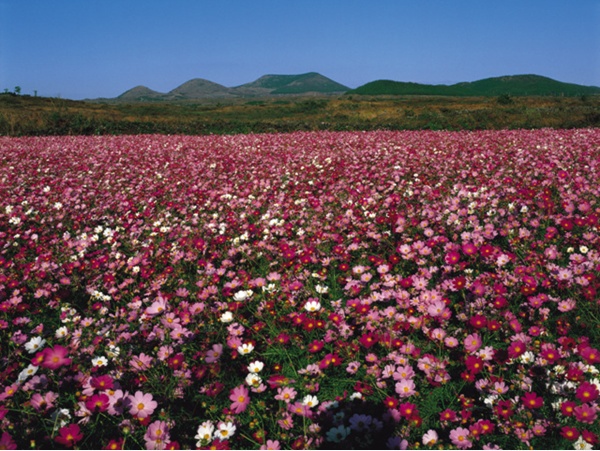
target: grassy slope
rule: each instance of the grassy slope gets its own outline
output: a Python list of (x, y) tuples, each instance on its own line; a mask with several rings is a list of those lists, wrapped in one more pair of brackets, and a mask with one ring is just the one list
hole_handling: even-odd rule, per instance
[(515, 76), (495, 77), (471, 82), (467, 82), (450, 85), (432, 85), (384, 80), (373, 81), (347, 93), (348, 94), (371, 95), (437, 95), (460, 96), (497, 96), (501, 95), (524, 96), (553, 96), (557, 95), (574, 96), (600, 94), (600, 88), (560, 82), (549, 78), (535, 75), (521, 75)]
[(508, 99), (485, 97), (411, 96), (375, 97), (363, 96), (283, 97), (276, 100), (271, 99), (201, 102), (98, 103), (25, 96), (0, 95), (0, 135), (122, 134), (153, 133), (188, 134), (269, 132), (286, 132), (300, 130), (445, 129), (451, 130), (466, 129), (547, 128), (600, 127), (600, 96), (578, 97), (517, 97)]

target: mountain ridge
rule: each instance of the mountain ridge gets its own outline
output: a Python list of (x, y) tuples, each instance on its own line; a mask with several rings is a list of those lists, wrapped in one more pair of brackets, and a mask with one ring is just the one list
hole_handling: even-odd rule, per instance
[(461, 82), (449, 85), (441, 84), (426, 84), (388, 80), (376, 80), (352, 89), (316, 72), (292, 75), (272, 74), (264, 75), (251, 82), (232, 87), (228, 87), (202, 78), (195, 78), (187, 81), (166, 93), (155, 91), (143, 85), (139, 85), (126, 91), (117, 97), (107, 100), (126, 101), (172, 101), (202, 99), (223, 99), (264, 97), (288, 95), (369, 95), (373, 96), (386, 95), (476, 96), (495, 96), (506, 95), (513, 96), (600, 95), (600, 87), (561, 82), (547, 77), (533, 74), (517, 75), (506, 75), (487, 78), (470, 82)]
[(433, 85), (410, 82), (402, 82), (390, 80), (376, 80), (365, 84), (353, 90), (349, 90), (345, 94), (370, 95), (430, 95), (453, 96), (498, 96), (502, 95), (523, 96), (533, 95), (538, 96), (547, 96), (564, 95), (568, 96), (600, 94), (600, 87), (561, 82), (548, 77), (532, 74), (508, 75), (487, 78), (470, 82), (461, 82), (450, 85)]
[(208, 98), (239, 98), (265, 96), (309, 94), (313, 93), (324, 94), (341, 94), (351, 89), (316, 72), (309, 72), (304, 74), (290, 75), (266, 74), (251, 82), (233, 87), (229, 87), (201, 78), (191, 79), (166, 93), (160, 93), (142, 85), (137, 86), (117, 96), (114, 100), (142, 101), (203, 99)]

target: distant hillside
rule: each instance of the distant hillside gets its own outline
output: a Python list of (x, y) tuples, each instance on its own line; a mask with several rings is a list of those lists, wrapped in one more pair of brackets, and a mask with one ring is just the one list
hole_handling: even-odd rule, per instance
[(140, 101), (159, 100), (165, 95), (144, 86), (140, 85), (133, 88), (125, 92), (116, 98), (116, 99), (127, 101)]
[(262, 96), (297, 95), (317, 93), (322, 94), (340, 94), (346, 92), (349, 88), (326, 77), (316, 72), (310, 72), (305, 74), (293, 75), (265, 75), (252, 82), (235, 87), (227, 87), (211, 81), (199, 78), (190, 80), (167, 93), (161, 93), (150, 89), (144, 86), (137, 86), (129, 90), (112, 100), (125, 101), (167, 101), (220, 98), (241, 98)]
[(197, 78), (188, 81), (176, 88), (170, 91), (166, 96), (174, 99), (172, 100), (183, 99), (196, 99), (214, 97), (226, 97), (231, 95), (231, 89), (217, 83), (208, 80)]
[(234, 88), (239, 93), (264, 92), (272, 95), (285, 94), (298, 94), (311, 92), (328, 94), (333, 93), (342, 93), (348, 91), (349, 88), (326, 77), (316, 72), (310, 72), (305, 74), (295, 75), (265, 75), (254, 81)]
[(550, 78), (536, 75), (514, 75), (489, 78), (471, 82), (464, 82), (451, 85), (433, 85), (385, 80), (379, 80), (368, 83), (353, 90), (347, 91), (347, 94), (369, 95), (435, 95), (458, 96), (496, 96), (501, 95), (524, 96), (554, 96), (558, 95), (567, 96), (590, 95), (600, 94), (600, 87), (580, 85), (556, 81)]

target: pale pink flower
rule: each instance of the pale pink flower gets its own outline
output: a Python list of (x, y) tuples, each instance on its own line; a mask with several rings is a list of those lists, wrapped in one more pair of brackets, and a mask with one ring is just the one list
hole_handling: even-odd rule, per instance
[(416, 387), (412, 379), (402, 379), (395, 384), (395, 390), (398, 395), (402, 398), (409, 397), (416, 393)]
[(129, 399), (130, 403), (129, 411), (131, 415), (140, 418), (145, 418), (151, 415), (154, 411), (158, 405), (156, 401), (153, 400), (153, 396), (149, 393), (146, 394), (140, 391), (136, 391), (135, 395), (130, 395)]
[(223, 345), (221, 344), (213, 344), (212, 349), (207, 351), (207, 354), (205, 358), (206, 363), (213, 363), (219, 360), (221, 355), (223, 351)]
[(472, 353), (476, 351), (480, 348), (482, 344), (482, 340), (479, 334), (478, 333), (468, 334), (464, 341), (464, 346), (466, 351), (470, 353)]
[(169, 428), (168, 424), (164, 421), (155, 421), (149, 425), (144, 437), (146, 449), (153, 450), (161, 450), (165, 449), (167, 444), (170, 440)]
[(460, 427), (453, 429), (450, 433), (450, 439), (454, 445), (461, 449), (467, 449), (472, 447), (472, 442), (469, 438), (470, 431), (465, 428)]
[(277, 395), (275, 397), (276, 400), (283, 401), (289, 404), (290, 402), (294, 400), (297, 395), (297, 393), (295, 389), (291, 387), (282, 387), (284, 388), (279, 387), (277, 391)]

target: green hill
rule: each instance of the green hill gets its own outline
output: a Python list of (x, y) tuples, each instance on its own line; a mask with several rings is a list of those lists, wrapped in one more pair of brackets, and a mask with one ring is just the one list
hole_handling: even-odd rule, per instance
[(550, 78), (536, 75), (514, 75), (489, 78), (471, 82), (464, 82), (451, 85), (433, 85), (385, 80), (379, 80), (368, 83), (346, 93), (347, 94), (370, 95), (420, 95), (465, 96), (497, 96), (501, 95), (522, 96), (566, 96), (595, 95), (600, 94), (600, 87), (580, 85), (556, 81)]
[(283, 94), (297, 94), (310, 92), (325, 93), (340, 93), (348, 91), (349, 88), (326, 77), (316, 72), (310, 72), (305, 74), (293, 75), (265, 75), (254, 81), (237, 87), (232, 89), (238, 92), (265, 91), (272, 95)]

